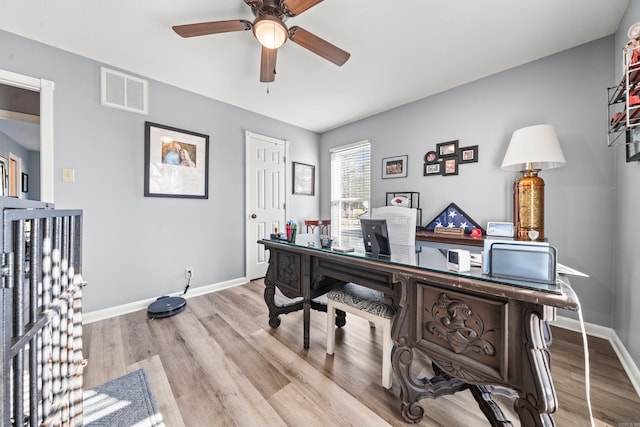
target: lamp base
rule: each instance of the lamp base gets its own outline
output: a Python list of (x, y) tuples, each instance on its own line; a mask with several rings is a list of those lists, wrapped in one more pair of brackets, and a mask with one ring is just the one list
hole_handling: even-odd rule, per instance
[[(544, 183), (543, 179), (537, 176), (538, 170), (523, 170), (524, 176), (514, 183), (514, 216), (515, 236), (517, 240), (527, 240), (544, 241)], [(532, 238), (536, 234), (529, 231), (537, 232), (537, 238)]]

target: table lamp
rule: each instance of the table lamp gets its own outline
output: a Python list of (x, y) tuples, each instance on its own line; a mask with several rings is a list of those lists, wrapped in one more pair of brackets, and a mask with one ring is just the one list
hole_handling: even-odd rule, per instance
[(514, 182), (513, 195), (515, 238), (519, 240), (544, 240), (544, 181), (537, 175), (540, 170), (557, 168), (565, 165), (566, 161), (561, 147), (553, 126), (545, 124), (526, 127), (516, 130), (512, 136), (501, 166), (502, 170), (515, 171), (521, 171), (524, 176)]

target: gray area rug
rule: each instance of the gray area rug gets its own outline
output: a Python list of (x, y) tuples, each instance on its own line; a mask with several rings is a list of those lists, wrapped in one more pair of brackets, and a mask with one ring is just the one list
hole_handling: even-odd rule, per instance
[(140, 369), (110, 381), (92, 389), (83, 392), (83, 417), (84, 425), (90, 427), (134, 427), (155, 427), (164, 426), (163, 421), (156, 402), (145, 369)]

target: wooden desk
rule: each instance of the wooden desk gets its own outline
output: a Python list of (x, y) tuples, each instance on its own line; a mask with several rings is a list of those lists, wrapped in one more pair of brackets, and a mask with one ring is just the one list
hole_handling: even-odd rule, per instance
[[(492, 426), (509, 426), (501, 410), (491, 399), (491, 386), (504, 386), (517, 392), (518, 396), (514, 405), (523, 426), (554, 426), (551, 414), (556, 410), (557, 400), (550, 373), (550, 331), (547, 323), (553, 307), (578, 310), (578, 301), (570, 285), (560, 282), (556, 285), (533, 285), (486, 277), (476, 270), (468, 275), (446, 271), (444, 257), (432, 248), (422, 248), (413, 261), (382, 260), (355, 253), (347, 254), (267, 240), (260, 240), (270, 251), (270, 262), (265, 281), (265, 301), (269, 309), (269, 325), (277, 329), (280, 323), (279, 316), (300, 309), (304, 310), (303, 334), (305, 348), (309, 347), (309, 325), (311, 309), (323, 310), (323, 306), (311, 300), (338, 283), (352, 282), (385, 292), (386, 297), (397, 309), (392, 330), (393, 341), (392, 366), (399, 381), (402, 414), (407, 422), (419, 422), (425, 413), (419, 400), (448, 395), (469, 388)], [(429, 379), (414, 378), (410, 372), (416, 350), (433, 361), (436, 377)], [(276, 286), (288, 298), (302, 297), (302, 301), (286, 306), (277, 306), (274, 300)]]

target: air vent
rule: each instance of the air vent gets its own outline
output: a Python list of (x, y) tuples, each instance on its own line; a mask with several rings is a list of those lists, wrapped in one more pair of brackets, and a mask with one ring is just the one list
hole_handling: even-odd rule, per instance
[(144, 80), (113, 70), (101, 67), (101, 104), (110, 107), (146, 114), (148, 113), (148, 108), (147, 104), (148, 96), (148, 82)]

